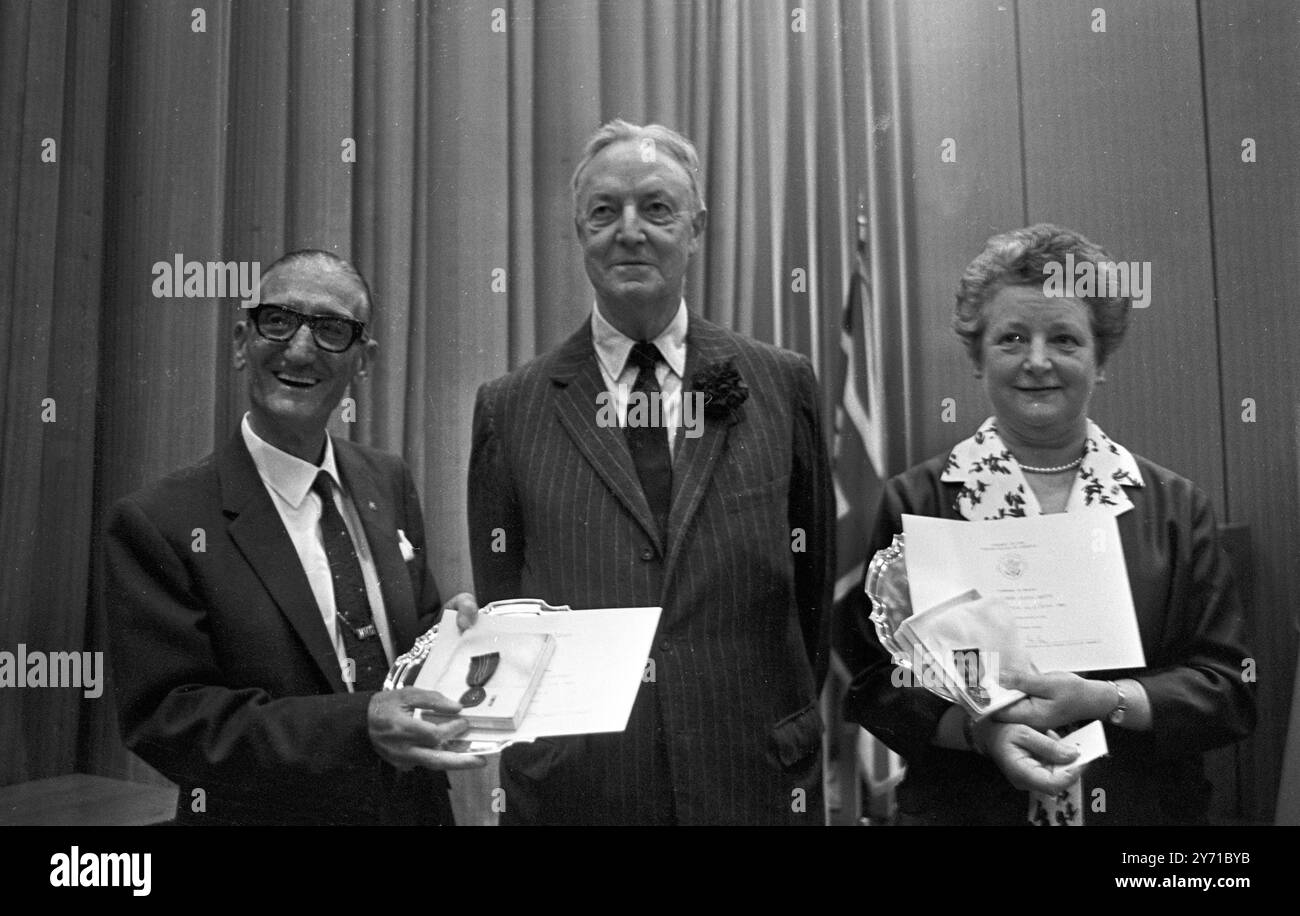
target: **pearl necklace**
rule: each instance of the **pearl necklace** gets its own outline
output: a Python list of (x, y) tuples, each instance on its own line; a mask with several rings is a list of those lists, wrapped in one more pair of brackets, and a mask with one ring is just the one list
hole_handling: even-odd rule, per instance
[(1031, 466), (1021, 463), (1019, 465), (1022, 471), (1037, 474), (1048, 474), (1059, 473), (1077, 468), (1081, 463), (1084, 455), (1080, 455), (1079, 457), (1068, 463), (1057, 467), (1037, 467)]

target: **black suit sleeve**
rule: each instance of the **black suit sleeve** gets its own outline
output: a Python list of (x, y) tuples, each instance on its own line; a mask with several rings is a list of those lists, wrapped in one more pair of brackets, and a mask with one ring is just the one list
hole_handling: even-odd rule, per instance
[(834, 488), (820, 410), (818, 386), (812, 366), (806, 358), (800, 357), (796, 372), (793, 456), (788, 503), (792, 542), (797, 531), (803, 531), (806, 538), (803, 550), (794, 552), (795, 588), (803, 638), (818, 687), (822, 684), (828, 667), (829, 628), (836, 565), (834, 520), (835, 505)]
[(467, 501), (470, 550), (477, 598), (481, 605), (503, 599), (523, 597), (520, 592), (524, 559), (524, 523), (513, 480), (508, 466), (504, 440), (499, 432), (499, 400), (495, 394), (499, 389), (490, 383), (479, 388), (474, 412), (472, 449), (469, 468)]
[[(268, 784), (268, 794), (310, 790), (323, 775), (342, 780), (377, 778), (380, 762), (369, 742), (367, 720), (369, 693), (274, 697), (264, 688), (232, 684), (214, 650), (211, 634), (216, 624), (182, 554), (186, 547), (168, 540), (139, 503), (127, 498), (112, 508), (106, 534), (107, 605), (116, 690), (124, 739), (128, 747), (174, 781), (215, 791), (256, 779)], [(249, 645), (250, 653), (266, 647)]]

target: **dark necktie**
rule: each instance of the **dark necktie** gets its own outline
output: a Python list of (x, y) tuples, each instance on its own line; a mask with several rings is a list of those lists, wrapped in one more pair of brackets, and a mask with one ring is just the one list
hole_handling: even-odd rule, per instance
[(332, 577), (337, 624), (354, 671), (354, 690), (361, 691), (380, 689), (389, 667), (371, 610), (360, 565), (353, 542), (333, 498), (330, 475), (321, 470), (312, 486), (322, 502), (321, 523), (322, 535)]
[[(664, 412), (661, 404), (658, 411), (652, 412), (649, 406), (660, 399), (660, 388), (655, 375), (655, 364), (665, 361), (654, 343), (636, 343), (629, 356), (629, 363), (637, 366), (639, 370), (629, 401), (628, 417), (633, 418), (634, 397), (642, 401), (641, 419), (646, 421), (634, 426), (630, 421), (625, 430), (630, 451), (646, 498), (660, 532), (664, 534), (670, 505), (672, 473), (671, 458), (666, 429), (662, 424)], [(661, 424), (653, 425), (649, 422), (657, 413)]]

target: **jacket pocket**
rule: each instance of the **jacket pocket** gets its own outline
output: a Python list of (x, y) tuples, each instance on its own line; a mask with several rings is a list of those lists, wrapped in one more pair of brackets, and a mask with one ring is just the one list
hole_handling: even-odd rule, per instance
[(820, 751), (823, 723), (815, 700), (802, 709), (780, 720), (770, 730), (770, 740), (773, 752), (783, 768), (789, 769)]

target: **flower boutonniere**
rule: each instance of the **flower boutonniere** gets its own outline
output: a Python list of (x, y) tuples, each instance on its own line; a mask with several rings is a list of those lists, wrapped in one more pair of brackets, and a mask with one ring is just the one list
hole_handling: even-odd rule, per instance
[(717, 419), (725, 419), (733, 423), (738, 421), (738, 410), (749, 396), (749, 389), (731, 360), (720, 363), (711, 363), (696, 371), (691, 380), (691, 390), (703, 393), (705, 416)]

